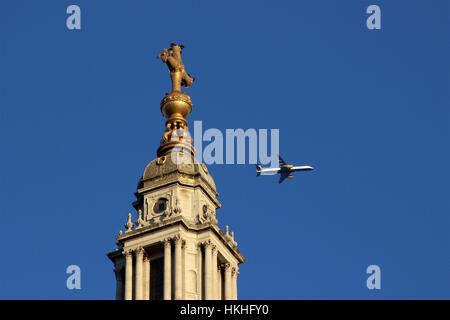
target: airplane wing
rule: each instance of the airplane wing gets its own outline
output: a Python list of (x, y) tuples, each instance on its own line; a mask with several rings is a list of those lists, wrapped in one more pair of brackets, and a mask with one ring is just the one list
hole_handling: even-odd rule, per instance
[(280, 168), (287, 165), (287, 163), (282, 159), (280, 155), (278, 155), (279, 159), (279, 164)]
[(279, 185), (280, 184), (289, 176), (289, 173), (280, 173)]

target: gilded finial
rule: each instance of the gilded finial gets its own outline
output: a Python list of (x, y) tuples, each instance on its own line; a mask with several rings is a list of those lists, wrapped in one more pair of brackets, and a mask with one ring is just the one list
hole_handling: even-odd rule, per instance
[(164, 48), (157, 58), (161, 59), (168, 66), (172, 84), (172, 91), (166, 94), (161, 102), (161, 112), (166, 118), (165, 131), (161, 140), (160, 146), (157, 151), (158, 157), (164, 156), (176, 146), (190, 151), (191, 155), (195, 153), (191, 143), (193, 141), (188, 133), (187, 117), (192, 111), (192, 102), (190, 96), (180, 90), (182, 86), (187, 88), (194, 82), (195, 78), (191, 76), (187, 73), (181, 57), (183, 46), (178, 44), (172, 43), (169, 49)]
[(157, 57), (167, 64), (172, 82), (172, 92), (181, 92), (181, 86), (188, 88), (195, 80), (195, 78), (190, 76), (186, 71), (181, 57), (182, 50), (185, 46), (172, 43), (171, 42), (170, 49), (164, 48), (162, 52)]

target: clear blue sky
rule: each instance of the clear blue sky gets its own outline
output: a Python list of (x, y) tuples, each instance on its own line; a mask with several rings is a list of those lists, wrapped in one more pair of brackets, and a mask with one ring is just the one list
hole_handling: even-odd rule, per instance
[[(197, 82), (188, 90), (195, 104), (190, 121), (202, 119), (204, 128), (280, 128), (281, 155), (289, 162), (314, 165), (316, 171), (296, 174), (296, 178), (278, 185), (276, 177), (255, 177), (254, 165), (210, 165), (209, 169), (215, 179), (223, 206), (218, 212), (219, 225), (230, 224), (248, 261), (240, 268), (239, 297), (260, 299), (333, 298), (450, 298), (450, 4), (443, 1), (143, 1), (41, 1), (1, 0), (0, 8), (0, 217), (3, 241), (0, 268), (0, 298), (114, 299), (114, 269), (104, 253), (115, 249), (115, 235), (125, 222), (138, 180), (148, 162), (153, 159), (165, 125), (158, 104), (170, 85), (166, 67), (155, 56), (171, 42), (183, 43), (185, 64)], [(82, 267), (82, 291), (67, 291), (65, 268), (72, 263)], [(82, 31), (69, 31), (66, 27), (66, 7), (72, 3), (82, 7)], [(366, 7), (377, 3), (382, 9), (382, 31), (369, 31), (366, 27)], [(381, 291), (369, 291), (366, 287), (366, 266), (378, 264), (382, 271)]]

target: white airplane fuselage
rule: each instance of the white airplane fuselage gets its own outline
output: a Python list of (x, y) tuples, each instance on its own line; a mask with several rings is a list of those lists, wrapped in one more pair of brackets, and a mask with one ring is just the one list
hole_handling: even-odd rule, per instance
[(259, 171), (261, 175), (271, 175), (280, 173), (284, 171), (289, 172), (302, 171), (306, 170), (310, 170), (314, 169), (310, 166), (294, 166), (290, 168), (266, 168), (259, 169), (261, 170)]

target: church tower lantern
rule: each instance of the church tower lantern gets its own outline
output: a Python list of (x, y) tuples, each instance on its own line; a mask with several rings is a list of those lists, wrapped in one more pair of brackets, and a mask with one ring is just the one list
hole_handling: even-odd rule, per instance
[(168, 67), (172, 83), (172, 91), (164, 95), (159, 108), (166, 120), (164, 132), (155, 158), (146, 166), (135, 193), (136, 201), (132, 204), (136, 212), (136, 218), (129, 212), (124, 231), (120, 231), (116, 238), (117, 249), (107, 255), (114, 265), (116, 280), (116, 299), (135, 300), (163, 299), (222, 300), (230, 300), (237, 299), (237, 290), (238, 266), (246, 260), (237, 247), (233, 231), (230, 236), (228, 225), (224, 233), (219, 227), (215, 211), (221, 207), (214, 181), (205, 164), (197, 162), (188, 129), (187, 117), (192, 111), (193, 105), (190, 96), (180, 90), (183, 86), (188, 87), (196, 80), (187, 73), (181, 58), (183, 45), (171, 44), (170, 49), (164, 49), (158, 56)]

